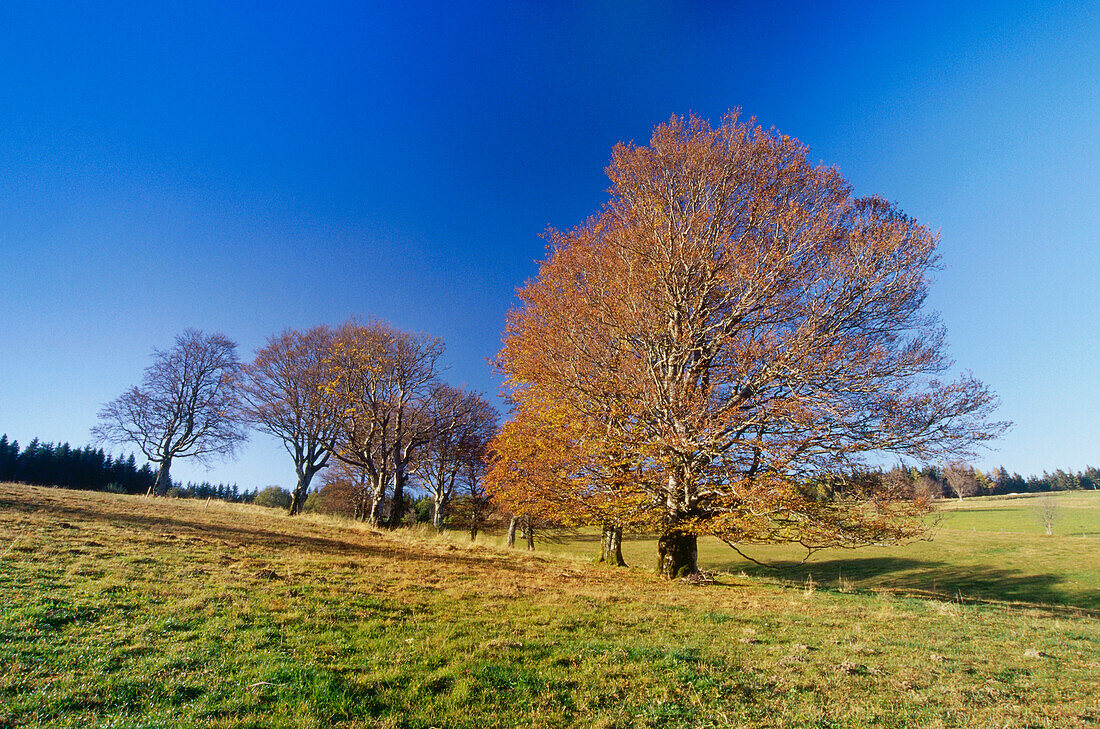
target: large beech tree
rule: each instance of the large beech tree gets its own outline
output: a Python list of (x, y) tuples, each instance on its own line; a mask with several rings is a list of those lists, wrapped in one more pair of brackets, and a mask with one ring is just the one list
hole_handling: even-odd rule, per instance
[(335, 399), (325, 389), (328, 379), (328, 362), (333, 336), (328, 327), (318, 326), (305, 331), (289, 330), (268, 339), (267, 344), (258, 351), (254, 360), (242, 368), (241, 389), (242, 417), (259, 430), (279, 438), (294, 461), (297, 480), (289, 510), (290, 515), (299, 514), (314, 474), (326, 467), (335, 444), (339, 421), (336, 416)]
[(969, 374), (949, 383), (938, 379), (949, 366), (941, 326), (923, 307), (938, 237), (879, 197), (856, 198), (835, 169), (810, 164), (803, 144), (729, 114), (717, 128), (698, 118), (674, 118), (656, 128), (648, 146), (617, 144), (609, 168), (610, 198), (597, 216), (570, 232), (550, 231), (551, 250), (536, 279), (520, 289), (521, 306), (510, 313), (498, 366), (508, 380), (514, 420), (493, 445), (499, 459), (491, 474), (494, 486), (542, 503), (556, 491), (555, 509), (599, 499), (602, 514), (637, 523), (641, 517), (660, 533), (658, 569), (671, 578), (696, 571), (696, 536), (710, 533), (735, 546), (787, 540), (813, 549), (901, 540), (921, 533), (924, 502), (861, 472), (868, 460), (894, 454), (926, 462), (964, 452), (999, 433), (1005, 425), (988, 421), (996, 398)]
[(153, 361), (146, 369), (141, 383), (105, 405), (99, 413), (100, 423), (91, 431), (99, 440), (120, 443), (134, 443), (150, 461), (158, 465), (156, 480), (151, 490), (154, 495), (163, 495), (171, 485), (170, 468), (175, 459), (187, 457), (205, 458), (230, 454), (247, 436), (238, 416), (238, 375), (240, 364), (236, 351), (236, 344), (221, 334), (208, 334), (189, 328), (176, 337), (174, 346), (169, 350), (154, 350)]

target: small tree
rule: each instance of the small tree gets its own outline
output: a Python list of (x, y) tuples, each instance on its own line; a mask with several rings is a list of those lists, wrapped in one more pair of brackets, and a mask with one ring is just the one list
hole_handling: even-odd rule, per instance
[[(493, 514), (492, 505), (487, 493), (485, 485), (489, 458), (487, 441), (478, 449), (465, 450), (460, 476), (463, 488), (463, 503), (469, 520), (468, 525), (471, 541), (476, 541), (477, 535), (489, 522)], [(496, 430), (495, 423), (492, 429)]]
[(966, 496), (973, 496), (979, 493), (981, 488), (980, 482), (973, 467), (962, 461), (953, 461), (945, 466), (943, 470), (944, 479), (948, 487), (960, 501)]
[(497, 413), (480, 394), (443, 384), (434, 389), (425, 406), (425, 416), (428, 420), (429, 438), (417, 463), (416, 470), (417, 476), (432, 498), (432, 523), (437, 530), (442, 530), (444, 514), (453, 496), (464, 467), (468, 467), (470, 461), (483, 457), (486, 447), (496, 428)]
[(1053, 532), (1054, 526), (1060, 515), (1060, 510), (1059, 505), (1055, 496), (1049, 492), (1044, 493), (1037, 497), (1034, 503), (1034, 512), (1036, 517), (1045, 530), (1045, 536), (1053, 536)]
[(322, 473), (320, 488), (311, 493), (307, 500), (312, 500), (314, 509), (322, 512), (343, 514), (358, 521), (367, 521), (371, 515), (371, 508), (375, 503), (372, 492), (373, 484), (366, 470), (337, 459)]
[(256, 505), (271, 508), (280, 508), (284, 509), (289, 507), (292, 497), (291, 493), (285, 489), (278, 486), (271, 485), (260, 490), (254, 498), (252, 503)]
[(171, 485), (170, 468), (174, 459), (189, 457), (205, 460), (213, 456), (231, 454), (247, 437), (239, 420), (237, 378), (240, 365), (236, 352), (236, 344), (221, 334), (207, 334), (189, 328), (177, 337), (171, 350), (154, 350), (153, 361), (146, 369), (141, 383), (105, 405), (99, 414), (100, 423), (91, 431), (99, 441), (136, 444), (148, 460), (158, 465), (156, 480), (149, 491), (155, 495), (163, 495)]

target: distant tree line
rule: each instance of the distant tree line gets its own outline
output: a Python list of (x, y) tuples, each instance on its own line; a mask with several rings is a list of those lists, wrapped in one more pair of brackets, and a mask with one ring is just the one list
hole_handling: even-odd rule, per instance
[(959, 498), (1024, 493), (1038, 493), (1079, 490), (1100, 490), (1100, 469), (1089, 465), (1082, 471), (1067, 471), (1062, 469), (1026, 477), (1014, 472), (1010, 474), (1003, 466), (984, 472), (964, 462), (955, 461), (938, 467), (912, 468), (896, 467), (885, 473), (886, 478), (905, 481), (916, 491), (932, 498), (951, 497)]
[(205, 481), (201, 483), (190, 482), (182, 486), (173, 486), (168, 490), (167, 495), (179, 498), (214, 499), (235, 503), (252, 503), (260, 491), (256, 489), (241, 491), (237, 484), (215, 484)]
[[(4, 434), (0, 438), (0, 482), (18, 482), (28, 484), (124, 494), (146, 494), (156, 481), (156, 473), (147, 462), (138, 468), (135, 455), (112, 457), (102, 449), (87, 445), (81, 448), (74, 448), (68, 443), (43, 443), (36, 437), (24, 448)], [(179, 498), (211, 498), (235, 502), (251, 502), (256, 494), (256, 490), (241, 492), (237, 484), (188, 483), (183, 486), (173, 486), (168, 493)]]
[(42, 443), (36, 438), (21, 450), (18, 441), (10, 441), (5, 433), (0, 439), (0, 481), (11, 481), (39, 485), (58, 486), (67, 488), (130, 494), (146, 493), (155, 481), (155, 474), (148, 464), (137, 467), (135, 456), (113, 458), (103, 450), (89, 446), (74, 448), (67, 444)]

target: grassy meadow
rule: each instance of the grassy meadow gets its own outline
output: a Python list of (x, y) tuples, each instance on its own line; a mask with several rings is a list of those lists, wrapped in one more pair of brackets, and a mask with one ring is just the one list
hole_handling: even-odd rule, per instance
[[(68, 491), (4, 484), (0, 486), (0, 727), (817, 727), (1086, 727), (1100, 725), (1100, 619), (1096, 613), (1097, 528), (1095, 496), (1064, 505), (1082, 519), (1083, 537), (1008, 526), (1017, 504), (977, 500), (951, 505), (933, 542), (887, 551), (816, 555), (813, 562), (772, 574), (705, 544), (703, 566), (723, 572), (711, 586), (662, 581), (643, 569), (615, 570), (594, 565), (585, 539), (547, 546), (566, 554), (513, 551), (418, 533), (381, 533), (347, 522), (311, 516), (293, 519), (260, 507)], [(627, 560), (649, 568), (652, 543), (630, 540)]]
[[(1054, 537), (1047, 537), (1039, 514), (1042, 495), (1008, 496), (943, 500), (938, 508), (929, 540), (898, 546), (869, 547), (856, 550), (823, 550), (807, 558), (805, 549), (789, 546), (760, 546), (741, 549), (749, 556), (770, 566), (766, 568), (743, 559), (718, 539), (700, 539), (700, 566), (704, 569), (769, 578), (798, 586), (814, 585), (844, 591), (887, 591), (904, 595), (920, 595), (965, 602), (1022, 603), (1082, 609), (1100, 614), (1100, 490), (1046, 494), (1055, 503)], [(586, 532), (548, 543), (545, 547), (560, 554), (579, 557), (598, 551), (598, 532)], [(649, 567), (655, 563), (656, 537), (624, 537), (623, 553), (628, 564)]]

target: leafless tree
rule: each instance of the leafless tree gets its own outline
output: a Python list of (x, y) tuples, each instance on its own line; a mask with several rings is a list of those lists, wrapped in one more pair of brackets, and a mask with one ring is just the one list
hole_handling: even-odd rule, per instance
[(412, 459), (430, 438), (431, 420), (426, 411), (427, 402), (437, 383), (437, 362), (443, 351), (442, 340), (404, 332), (378, 320), (365, 323), (348, 322), (336, 332), (332, 353), (328, 360), (328, 390), (338, 399), (340, 415), (335, 455), (349, 464), (366, 469), (372, 482), (372, 523), (377, 521), (377, 508), (391, 479), (393, 484), (389, 526), (398, 526), (405, 512), (404, 491)]
[(485, 487), (485, 477), (490, 456), (488, 446), (498, 427), (496, 420), (492, 424), (492, 432), (479, 448), (465, 450), (460, 476), (464, 493), (463, 498), (469, 518), (469, 528), (471, 541), (475, 541), (479, 531), (488, 524), (493, 515), (493, 509)]
[(1060, 515), (1059, 505), (1053, 494), (1049, 493), (1044, 493), (1035, 500), (1033, 507), (1035, 515), (1044, 528), (1046, 536), (1053, 536), (1053, 528)]
[(219, 333), (207, 335), (195, 329), (188, 329), (176, 337), (174, 347), (169, 350), (154, 349), (153, 361), (146, 369), (141, 383), (105, 405), (99, 413), (100, 422), (91, 432), (100, 442), (135, 443), (149, 461), (159, 465), (152, 493), (161, 496), (170, 486), (170, 467), (175, 458), (194, 457), (202, 460), (218, 455), (229, 455), (248, 437), (238, 418), (238, 391), (236, 378), (240, 367), (235, 343)]
[(487, 444), (494, 433), (497, 419), (495, 411), (480, 394), (443, 384), (434, 389), (425, 407), (431, 433), (416, 466), (417, 476), (433, 498), (433, 524), (437, 530), (442, 530), (444, 512), (455, 491), (456, 484), (464, 466), (484, 453)]
[(972, 496), (980, 493), (980, 486), (979, 481), (972, 466), (962, 461), (954, 461), (947, 464), (943, 469), (944, 478), (950, 490), (961, 500), (966, 496)]
[(297, 482), (289, 509), (291, 516), (299, 513), (314, 475), (328, 464), (330, 453), (334, 449), (338, 423), (334, 407), (335, 398), (326, 391), (327, 365), (333, 335), (327, 327), (319, 326), (305, 331), (289, 330), (269, 339), (265, 347), (259, 350), (254, 361), (243, 366), (241, 391), (242, 417), (260, 431), (278, 437), (293, 460), (297, 476)]

